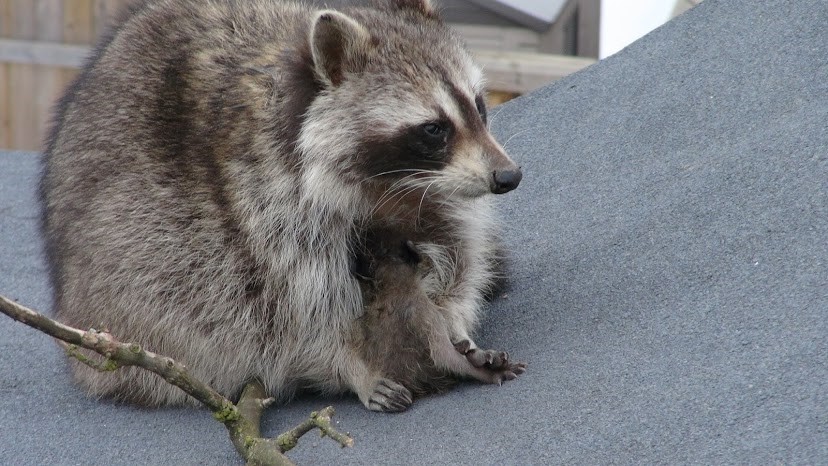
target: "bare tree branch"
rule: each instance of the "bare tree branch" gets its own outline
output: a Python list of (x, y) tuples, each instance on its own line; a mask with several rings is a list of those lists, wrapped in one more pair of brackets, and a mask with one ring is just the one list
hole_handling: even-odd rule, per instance
[(332, 407), (327, 407), (318, 412), (312, 412), (310, 418), (294, 428), (278, 436), (275, 440), (283, 451), (287, 451), (295, 446), (299, 438), (309, 431), (315, 428), (319, 428), (323, 436), (327, 436), (338, 442), (343, 448), (353, 446), (353, 439), (346, 434), (340, 433), (333, 428), (331, 424), (331, 417), (336, 413)]
[[(111, 371), (126, 366), (137, 366), (153, 372), (192, 396), (207, 407), (216, 419), (224, 424), (237, 451), (250, 465), (288, 465), (293, 464), (283, 453), (294, 447), (301, 436), (314, 428), (319, 428), (324, 436), (329, 436), (344, 447), (354, 445), (350, 437), (335, 430), (331, 425), (332, 407), (328, 407), (319, 412), (313, 412), (308, 420), (274, 439), (261, 438), (260, 421), (263, 410), (275, 400), (267, 397), (264, 387), (259, 380), (253, 380), (246, 385), (238, 405), (234, 404), (211, 387), (192, 376), (183, 365), (170, 358), (144, 349), (139, 344), (118, 342), (109, 332), (92, 329), (85, 331), (65, 325), (10, 300), (0, 295), (0, 311), (14, 319), (58, 339), (69, 355), (98, 370)], [(96, 352), (106, 358), (101, 362), (93, 361), (78, 351), (79, 346)]]

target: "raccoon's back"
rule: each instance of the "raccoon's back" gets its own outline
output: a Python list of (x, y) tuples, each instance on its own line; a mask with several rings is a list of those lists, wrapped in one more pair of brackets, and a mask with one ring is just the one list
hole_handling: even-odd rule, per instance
[[(305, 10), (264, 1), (234, 2), (152, 0), (139, 7), (104, 40), (59, 105), (45, 152), (41, 194), (44, 208), (43, 225), (59, 316), (74, 324), (116, 327), (113, 321), (139, 311), (137, 301), (146, 300), (140, 312), (152, 312), (153, 303), (163, 304), (158, 317), (178, 303), (203, 302), (203, 309), (193, 310), (206, 330), (229, 318), (222, 303), (238, 301), (261, 288), (241, 225), (239, 192), (243, 190), (244, 177), (233, 176), (233, 169), (254, 171), (256, 134), (264, 117), (251, 101), (249, 75), (239, 71), (282, 53), (290, 34), (297, 34)], [(279, 132), (271, 135), (278, 153)], [(206, 304), (215, 304), (213, 313)]]
[[(87, 192), (114, 178), (151, 173), (160, 177), (212, 182), (218, 167), (234, 154), (244, 154), (256, 131), (254, 123), (262, 117), (252, 102), (250, 79), (243, 71), (255, 68), (259, 62), (278, 63), (288, 44), (297, 34), (307, 11), (267, 1), (231, 2), (165, 0), (148, 2), (131, 14), (102, 41), (78, 78), (59, 102), (52, 131), (47, 140), (45, 191)], [(66, 173), (73, 173), (72, 180), (67, 183)]]

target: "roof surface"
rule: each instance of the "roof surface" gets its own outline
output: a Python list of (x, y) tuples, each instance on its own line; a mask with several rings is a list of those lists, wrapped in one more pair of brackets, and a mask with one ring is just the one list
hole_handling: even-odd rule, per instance
[[(354, 433), (356, 448), (343, 450), (310, 434), (290, 456), (303, 464), (584, 464), (679, 463), (828, 464), (828, 126), (828, 11), (815, 1), (761, 0), (708, 0), (621, 52), (577, 74), (492, 111), (493, 129), (526, 172), (520, 188), (500, 199), (507, 242), (513, 256), (510, 291), (491, 305), (477, 342), (530, 362), (527, 374), (500, 387), (465, 384), (447, 394), (420, 400), (407, 412), (393, 416), (368, 412), (353, 398), (324, 400), (309, 396), (268, 412), (265, 429), (273, 435), (299, 422), (312, 410), (333, 403), (340, 428)], [(146, 410), (88, 399), (70, 384), (61, 352), (46, 336), (2, 317), (0, 331), (0, 464), (233, 464), (239, 462), (223, 428), (203, 409)], [(0, 157), (0, 292), (41, 310), (49, 310), (49, 294), (37, 225), (36, 187), (38, 164), (34, 154), (2, 153)]]

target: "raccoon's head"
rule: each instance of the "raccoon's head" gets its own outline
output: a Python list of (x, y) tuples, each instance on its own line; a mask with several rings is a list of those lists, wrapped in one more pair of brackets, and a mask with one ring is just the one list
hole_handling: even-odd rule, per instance
[(461, 42), (441, 21), (428, 0), (399, 0), (383, 2), (377, 9), (325, 10), (316, 13), (308, 35), (314, 72), (322, 89), (308, 109), (299, 138), (299, 148), (315, 162), (305, 181), (314, 183), (337, 176), (343, 181), (369, 188), (393, 189), (449, 198), (474, 198), (489, 193), (501, 194), (515, 189), (521, 180), (522, 172), (488, 131), (483, 75)]

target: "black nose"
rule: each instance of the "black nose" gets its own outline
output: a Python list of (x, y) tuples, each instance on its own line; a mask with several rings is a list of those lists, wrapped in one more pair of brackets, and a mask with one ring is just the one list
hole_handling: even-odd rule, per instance
[(518, 168), (516, 169), (493, 171), (493, 184), (491, 189), (494, 194), (502, 194), (515, 189), (519, 184), (522, 178), (522, 171)]

